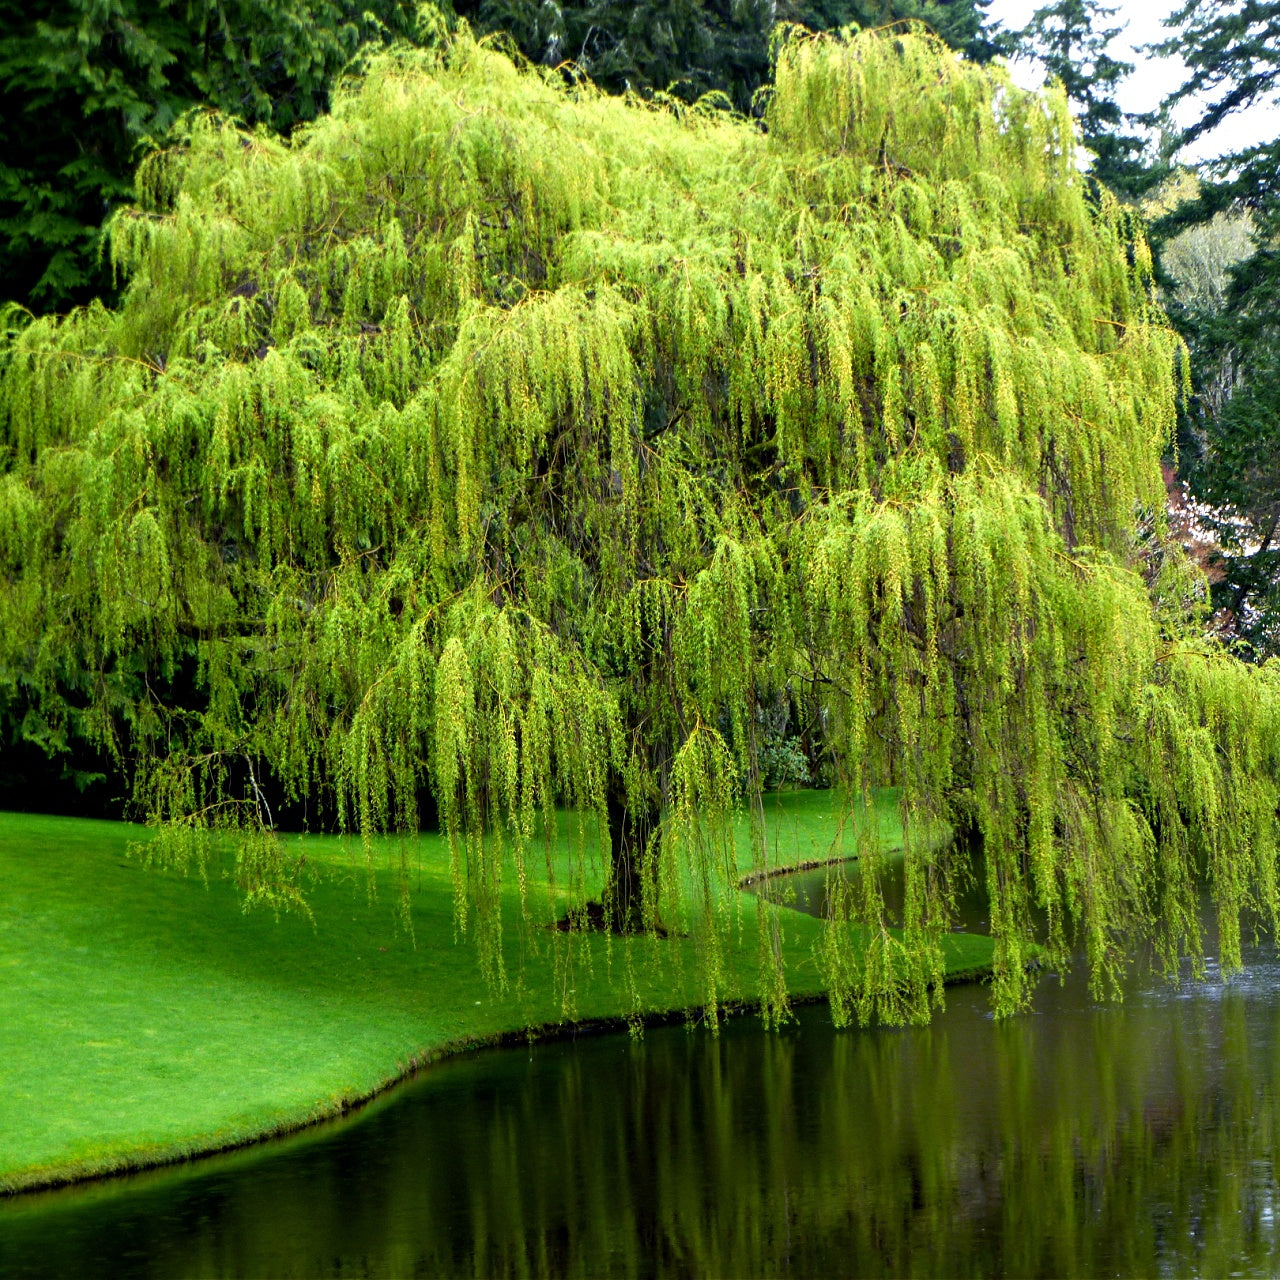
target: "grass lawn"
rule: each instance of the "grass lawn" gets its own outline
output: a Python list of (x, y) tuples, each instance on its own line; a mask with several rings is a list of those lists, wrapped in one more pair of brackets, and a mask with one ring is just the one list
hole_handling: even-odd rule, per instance
[[(542, 1027), (564, 1021), (557, 985), (571, 984), (579, 1019), (617, 1018), (627, 1008), (619, 975), (627, 945), (599, 937), (570, 938), (574, 964), (555, 967), (550, 931), (509, 929), (507, 969), (524, 977), (505, 995), (491, 996), (480, 979), (474, 944), (455, 940), (446, 842), (425, 836), (413, 854), (413, 943), (395, 924), (388, 875), (374, 898), (359, 843), (307, 836), (304, 849), (319, 875), (309, 894), (316, 920), (241, 911), (236, 889), (214, 873), (208, 881), (145, 869), (125, 852), (146, 831), (123, 824), (7, 813), (0, 817), (0, 1190), (11, 1191), (169, 1160), (237, 1144), (337, 1113), (425, 1060), (531, 1026)], [(770, 803), (769, 836), (774, 862), (813, 862), (852, 850), (849, 832), (839, 833), (833, 793), (804, 792)], [(699, 1001), (693, 941), (637, 942), (665, 959), (637, 969), (644, 1006), (656, 1013)], [(812, 949), (821, 923), (786, 909), (781, 910), (791, 990), (800, 997), (820, 990)], [(755, 989), (758, 923), (754, 897), (746, 902), (725, 998), (750, 1000)], [(951, 971), (971, 971), (990, 962), (989, 940), (961, 935), (949, 939)], [(890, 847), (899, 835), (891, 796), (875, 812), (882, 838)]]

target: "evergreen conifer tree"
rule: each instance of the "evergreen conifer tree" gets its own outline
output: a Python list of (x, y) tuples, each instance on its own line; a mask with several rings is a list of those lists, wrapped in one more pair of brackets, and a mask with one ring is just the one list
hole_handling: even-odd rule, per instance
[[(1168, 241), (1186, 227), (1207, 222), (1224, 210), (1248, 217), (1254, 248), (1231, 269), (1229, 286), (1220, 307), (1175, 306), (1173, 314), (1193, 353), (1196, 389), (1187, 430), (1190, 446), (1183, 463), (1195, 493), (1218, 514), (1214, 522), (1224, 550), (1224, 580), (1215, 586), (1215, 604), (1229, 612), (1234, 628), (1258, 656), (1280, 653), (1280, 136), (1227, 152), (1205, 168), (1196, 198), (1183, 203), (1154, 227), (1158, 239)], [(1195, 96), (1209, 103), (1180, 139), (1189, 144), (1251, 106), (1280, 101), (1280, 4), (1273, 0), (1248, 0), (1244, 3), (1210, 6), (1187, 3), (1168, 20), (1177, 31), (1158, 51), (1183, 57), (1191, 73), (1167, 106)]]
[(62, 307), (110, 292), (110, 275), (100, 264), (100, 226), (113, 208), (132, 199), (132, 175), (142, 149), (163, 139), (180, 114), (202, 105), (285, 132), (326, 108), (330, 84), (363, 41), (411, 31), (415, 7), (406, 0), (203, 0), (185, 5), (171, 0), (55, 0), (39, 5), (0, 0), (0, 287), (0, 296), (41, 310)]
[(1105, 25), (1117, 12), (1096, 0), (1058, 0), (1037, 10), (1025, 29), (1007, 34), (1004, 42), (1012, 50), (1040, 61), (1049, 78), (1060, 83), (1075, 109), (1083, 143), (1093, 155), (1089, 172), (1112, 191), (1131, 196), (1151, 187), (1163, 174), (1163, 167), (1151, 163), (1144, 154), (1148, 146), (1142, 137), (1122, 131), (1129, 122), (1114, 97), (1119, 83), (1134, 65), (1116, 60), (1106, 50), (1122, 28)]

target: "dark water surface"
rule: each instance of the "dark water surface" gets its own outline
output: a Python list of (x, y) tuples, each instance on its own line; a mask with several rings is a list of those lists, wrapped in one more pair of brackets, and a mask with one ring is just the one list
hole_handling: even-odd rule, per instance
[(640, 1042), (613, 1034), (483, 1053), (435, 1067), (350, 1120), (250, 1151), (82, 1188), (0, 1202), (0, 1275), (130, 1276), (263, 1275), (915, 1275), (1208, 1276), (1280, 1274), (1276, 1173), (1280, 1072), (1280, 964), (1269, 947), (1249, 953), (1247, 973), (1225, 984), (1211, 964), (1207, 980), (1172, 989), (1153, 976), (1133, 976), (1123, 1006), (1094, 1007), (1080, 978), (1042, 983), (1034, 1014), (996, 1025), (982, 987), (954, 988), (932, 1027), (900, 1031), (834, 1032), (824, 1006), (804, 1009), (790, 1031), (766, 1036), (752, 1017), (733, 1018), (718, 1038), (679, 1027), (651, 1028)]

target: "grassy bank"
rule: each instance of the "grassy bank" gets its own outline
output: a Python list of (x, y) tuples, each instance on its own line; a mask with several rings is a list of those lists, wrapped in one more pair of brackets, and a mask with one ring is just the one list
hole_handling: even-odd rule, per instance
[[(620, 977), (626, 947), (599, 937), (574, 939), (574, 964), (555, 968), (549, 932), (510, 930), (506, 963), (518, 981), (501, 997), (485, 991), (471, 942), (455, 940), (446, 844), (426, 836), (412, 852), (413, 941), (396, 925), (389, 886), (373, 897), (359, 843), (308, 836), (304, 849), (317, 874), (309, 895), (316, 920), (241, 911), (236, 889), (216, 874), (208, 882), (145, 869), (125, 851), (143, 832), (122, 824), (0, 813), (0, 1189), (11, 1191), (155, 1163), (239, 1144), (340, 1112), (426, 1060), (526, 1028), (563, 1022), (561, 993), (570, 986), (578, 1019), (616, 1018), (626, 1010)], [(842, 851), (831, 793), (792, 794), (770, 814), (773, 857), (793, 863), (820, 861)], [(643, 1004), (654, 1013), (698, 1002), (697, 964), (691, 940), (669, 940), (660, 968), (638, 967)], [(812, 953), (820, 922), (784, 910), (784, 942), (792, 991), (802, 997), (820, 990)], [(755, 990), (758, 914), (749, 903), (728, 972), (728, 998), (750, 1000)], [(990, 954), (985, 938), (949, 939), (952, 972), (982, 967)], [(891, 804), (877, 813), (882, 839), (892, 845), (897, 831)]]

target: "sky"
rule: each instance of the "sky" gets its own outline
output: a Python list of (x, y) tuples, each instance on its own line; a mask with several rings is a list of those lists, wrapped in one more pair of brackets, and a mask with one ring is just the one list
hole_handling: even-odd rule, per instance
[[(1134, 47), (1164, 39), (1170, 34), (1160, 21), (1179, 6), (1172, 0), (1106, 0), (1117, 11), (1108, 24), (1125, 28), (1108, 49), (1113, 57), (1135, 64), (1135, 70), (1120, 84), (1117, 97), (1122, 110), (1135, 113), (1153, 110), (1164, 96), (1178, 87), (1184, 78), (1184, 67), (1179, 58), (1159, 58), (1135, 51)], [(1230, 151), (1280, 135), (1280, 106), (1258, 107), (1228, 118), (1219, 128), (1186, 150), (1180, 158), (1189, 163), (1211, 159), (1225, 151)], [(1037, 8), (1048, 0), (991, 0), (987, 14), (1008, 30), (1025, 26)], [(1012, 69), (1015, 80), (1027, 87), (1037, 86), (1042, 77), (1036, 66), (1015, 64)], [(1195, 118), (1198, 109), (1189, 102), (1182, 105), (1174, 120), (1182, 125)]]

